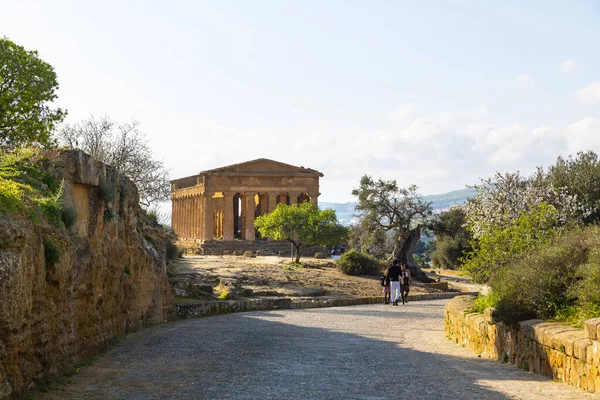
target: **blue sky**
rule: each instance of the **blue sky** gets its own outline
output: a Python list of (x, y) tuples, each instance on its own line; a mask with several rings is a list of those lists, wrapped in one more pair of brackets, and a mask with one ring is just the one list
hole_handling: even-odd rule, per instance
[(68, 122), (76, 122), (92, 114), (123, 122), (138, 119), (159, 159), (163, 159), (173, 178), (261, 157), (317, 169), (324, 173), (320, 194), (323, 201), (352, 201), (351, 192), (363, 174), (396, 180), (402, 185), (417, 184), (424, 195), (460, 189), (498, 171), (532, 172), (536, 165), (550, 165), (557, 157), (588, 149), (600, 151), (600, 3), (592, 1), (238, 1), (54, 1), (1, 0), (0, 33), (29, 49), (37, 49), (41, 57), (55, 67), (60, 85), (58, 105), (69, 110)]

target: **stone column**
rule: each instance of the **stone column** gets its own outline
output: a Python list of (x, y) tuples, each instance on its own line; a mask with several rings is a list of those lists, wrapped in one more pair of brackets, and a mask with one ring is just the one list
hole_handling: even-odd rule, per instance
[(186, 210), (185, 217), (186, 233), (186, 237), (189, 239), (191, 236), (191, 210), (192, 212), (191, 205), (191, 199), (188, 195), (186, 198)]
[(192, 214), (193, 218), (192, 219), (192, 237), (195, 241), (198, 237), (198, 216), (199, 212), (198, 207), (198, 196), (194, 195), (192, 198), (193, 213)]
[(268, 212), (271, 212), (275, 210), (277, 203), (277, 199), (279, 195), (279, 193), (268, 193)]
[(203, 241), (209, 241), (213, 239), (214, 231), (214, 219), (213, 210), (212, 197), (213, 193), (206, 192), (204, 193), (203, 206)]
[(319, 193), (309, 193), (310, 201), (312, 203), (313, 203), (318, 206), (318, 197)]
[(245, 236), (246, 240), (253, 241), (255, 240), (255, 230), (254, 226), (255, 214), (255, 193), (246, 193), (246, 229)]
[(223, 241), (234, 241), (234, 226), (233, 203), (233, 198), (236, 193), (230, 192), (223, 192), (224, 197), (223, 204)]
[(203, 196), (199, 194), (198, 199), (198, 207), (199, 211), (198, 222), (198, 238), (201, 242), (203, 238), (203, 227), (204, 217), (203, 200)]
[(293, 205), (298, 203), (298, 199), (299, 193), (295, 192), (291, 192), (289, 193), (290, 199), (290, 205)]

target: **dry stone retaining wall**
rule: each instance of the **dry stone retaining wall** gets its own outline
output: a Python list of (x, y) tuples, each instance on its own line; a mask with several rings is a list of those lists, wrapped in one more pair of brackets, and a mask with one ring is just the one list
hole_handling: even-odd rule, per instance
[(492, 309), (487, 309), (484, 314), (466, 312), (473, 306), (474, 296), (461, 296), (448, 301), (445, 306), (445, 330), (447, 337), (457, 343), (468, 347), (484, 357), (514, 364), (528, 371), (544, 375), (591, 392), (600, 392), (600, 344), (598, 340), (600, 333), (600, 319), (586, 320), (585, 329), (578, 329), (558, 323), (541, 320), (529, 320), (510, 325), (492, 321)]
[[(300, 309), (311, 308), (332, 307), (382, 303), (382, 297), (360, 297), (362, 298), (340, 299), (303, 299), (281, 298), (239, 300), (208, 302), (176, 305), (176, 315), (181, 318), (198, 317), (236, 312), (265, 310), (282, 309)], [(464, 293), (428, 293), (426, 294), (410, 294), (410, 301), (430, 300), (441, 299), (449, 299)]]
[[(199, 246), (200, 253), (204, 255), (214, 255), (233, 254), (234, 252), (239, 255), (247, 251), (255, 252), (258, 251), (263, 253), (263, 255), (279, 255), (288, 257), (291, 253), (291, 246), (290, 242), (284, 241), (269, 241), (265, 240), (249, 241), (242, 240), (230, 241), (223, 241), (215, 240), (205, 242)], [(327, 252), (325, 248), (318, 246), (312, 246), (305, 248), (301, 248), (300, 252), (302, 256), (314, 256), (316, 252)]]

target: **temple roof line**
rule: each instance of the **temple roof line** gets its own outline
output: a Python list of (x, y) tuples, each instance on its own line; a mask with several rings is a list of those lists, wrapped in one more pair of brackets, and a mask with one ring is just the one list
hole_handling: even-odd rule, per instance
[[(323, 178), (324, 174), (320, 172), (310, 168), (300, 167), (265, 158), (261, 158), (253, 160), (244, 162), (230, 165), (209, 170), (202, 171), (198, 174), (212, 173), (227, 172), (243, 172), (238, 169), (242, 167), (260, 163), (267, 163), (274, 164), (279, 166), (288, 168), (294, 171), (302, 173), (309, 173), (316, 174)], [(282, 171), (277, 172), (283, 173)]]

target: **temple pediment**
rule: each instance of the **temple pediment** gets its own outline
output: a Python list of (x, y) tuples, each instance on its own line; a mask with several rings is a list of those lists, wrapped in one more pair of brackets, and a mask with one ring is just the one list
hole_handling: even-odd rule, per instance
[(258, 175), (267, 174), (273, 174), (308, 175), (324, 176), (318, 171), (309, 168), (299, 167), (284, 163), (268, 159), (261, 158), (254, 160), (205, 171), (201, 172), (201, 174), (229, 174), (236, 173), (249, 174), (249, 173)]

